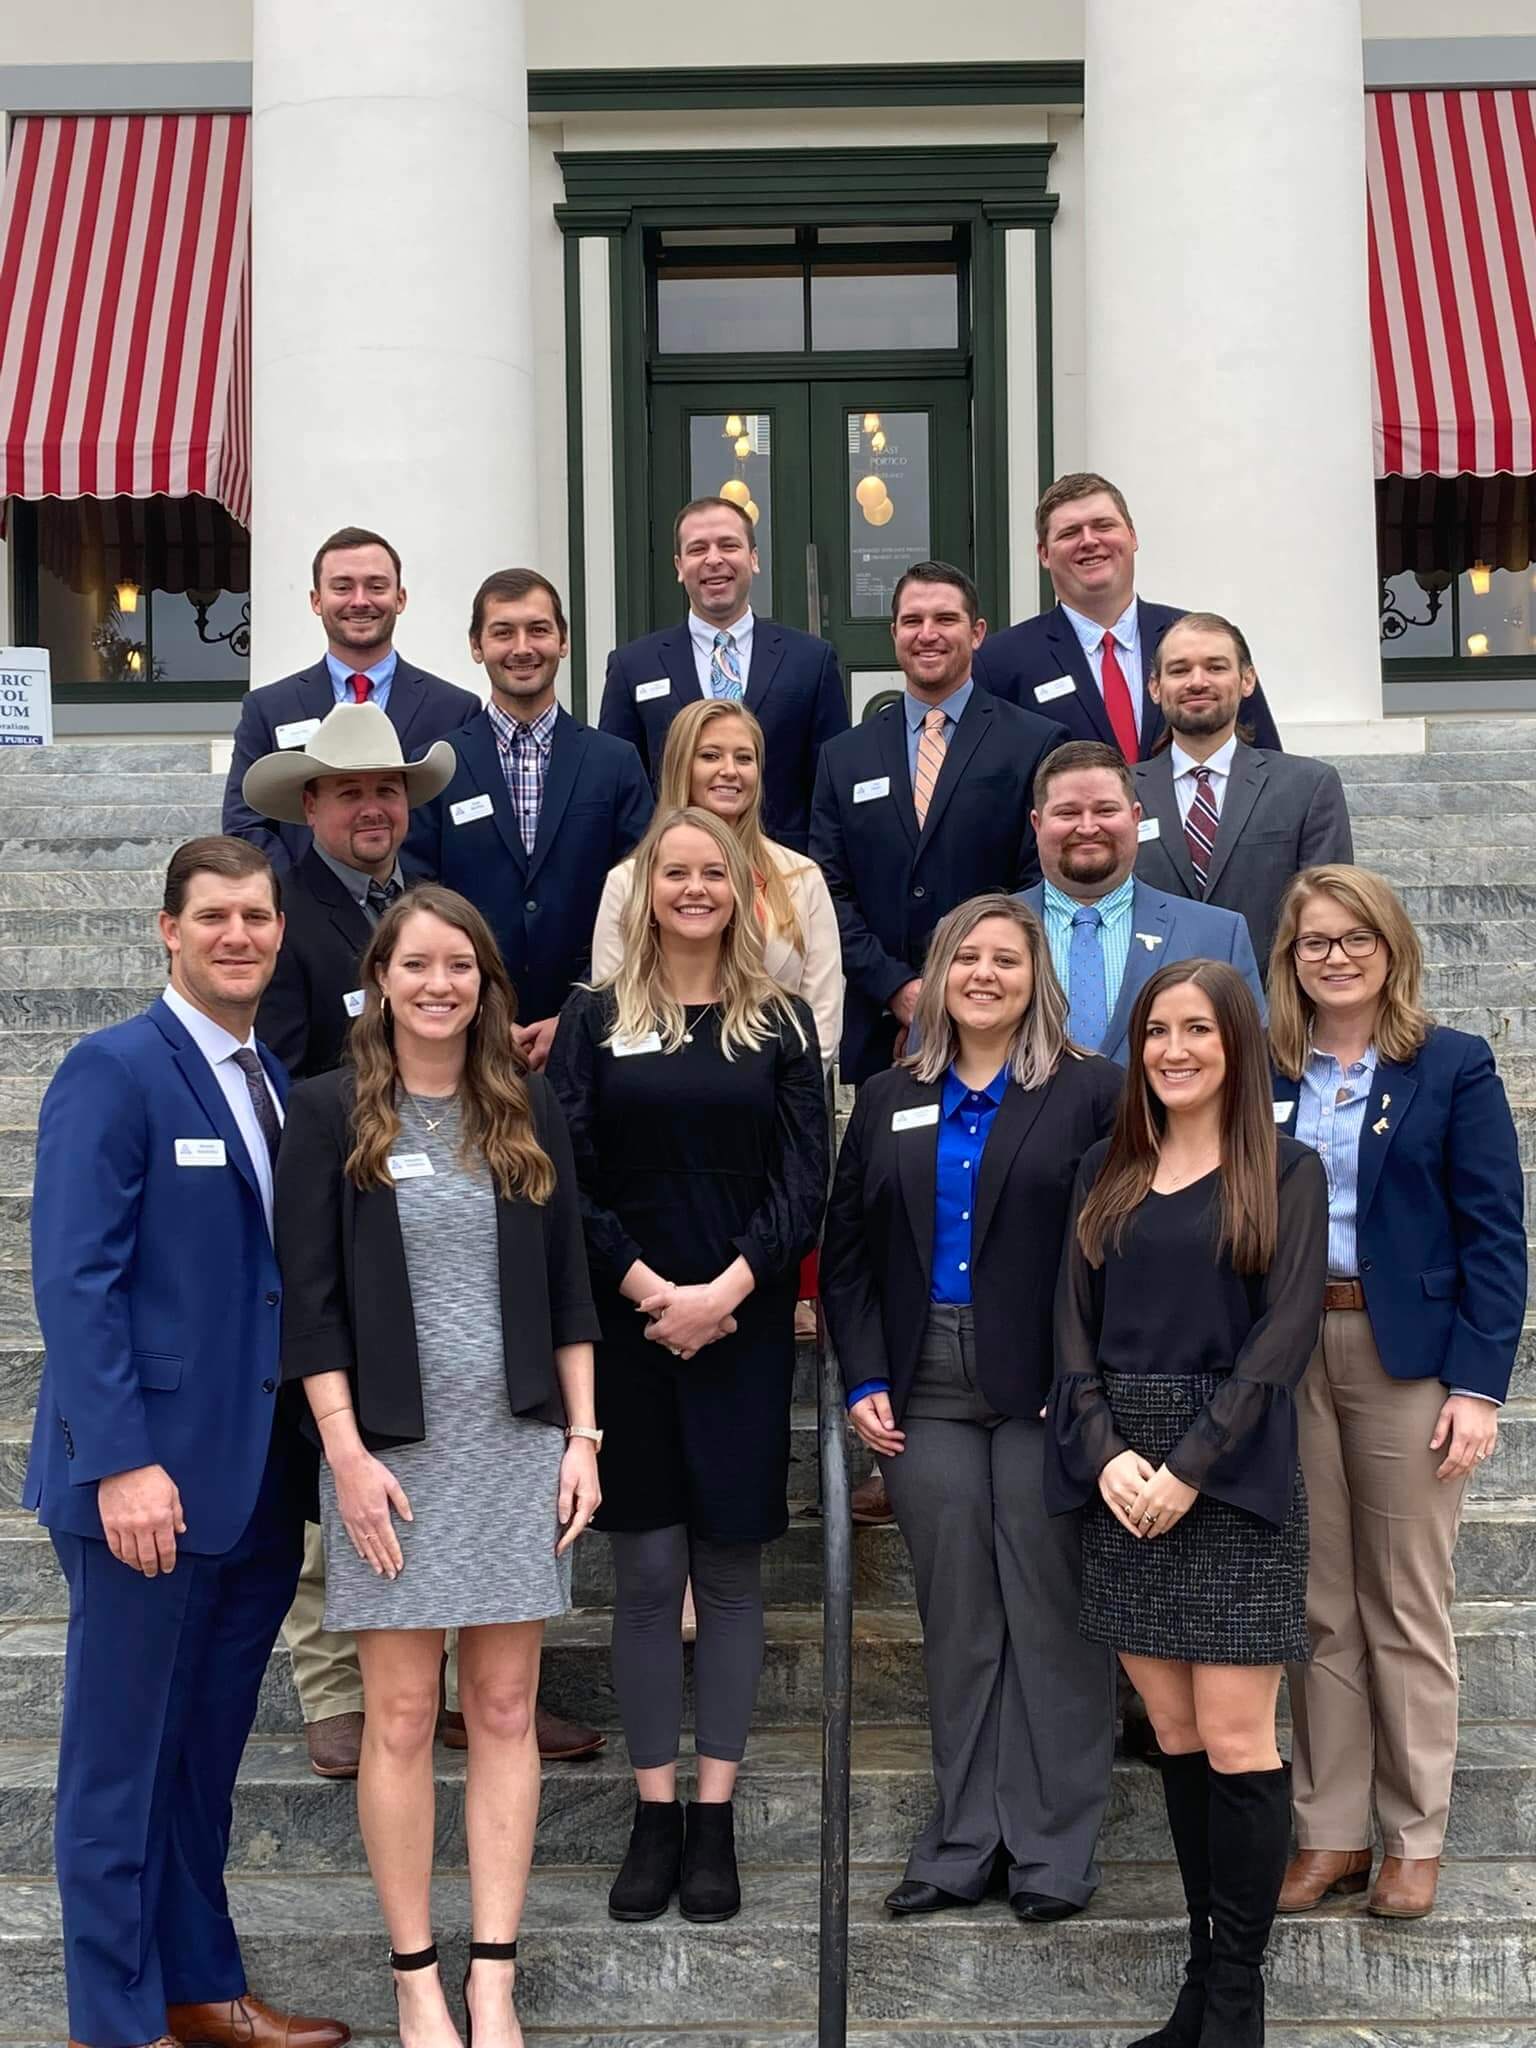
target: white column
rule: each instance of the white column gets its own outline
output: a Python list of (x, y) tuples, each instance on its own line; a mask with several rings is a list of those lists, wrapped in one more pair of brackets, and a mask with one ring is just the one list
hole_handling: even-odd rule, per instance
[(352, 523), (382, 531), (402, 553), (409, 603), (397, 643), (417, 664), (470, 685), (479, 673), (467, 658), (466, 627), (474, 587), (492, 569), (536, 560), (533, 355), (529, 306), (529, 174), (524, 5), (509, 0), (255, 0), (253, 34), (253, 680), (265, 681), (315, 661), (320, 645), (307, 597), (313, 548), (330, 530)]
[(1383, 722), (1377, 629), (1368, 322), (1361, 11), (1354, 0), (1085, 0), (1087, 461), (1126, 490), (1142, 545), (1137, 586), (1146, 597), (1227, 613), (1247, 632), (1287, 746), (1337, 752), (1423, 745), (1417, 721)]

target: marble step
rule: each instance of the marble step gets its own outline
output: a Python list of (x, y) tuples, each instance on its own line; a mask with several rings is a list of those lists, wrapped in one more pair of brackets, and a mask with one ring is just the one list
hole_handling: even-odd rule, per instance
[[(247, 1747), (236, 1792), (229, 1871), (278, 1877), (367, 1870), (352, 1787), (320, 1780), (312, 1773), (302, 1738), (256, 1738)], [(1525, 1857), (1536, 1854), (1536, 1729), (1528, 1724), (1477, 1724), (1462, 1729), (1447, 1846), (1451, 1857)], [(757, 1867), (814, 1862), (819, 1853), (821, 1728), (764, 1729), (752, 1737), (736, 1794), (736, 1833), (741, 1862)], [(854, 1728), (849, 1852), (856, 1863), (900, 1863), (928, 1819), (933, 1796), (926, 1725)], [(589, 1865), (612, 1871), (623, 1857), (633, 1811), (633, 1782), (622, 1741), (617, 1735), (600, 1755), (579, 1764), (545, 1765), (534, 1860), (541, 1865)], [(0, 1741), (0, 1878), (41, 1877), (51, 1869), (58, 1746), (45, 1742)], [(1100, 1847), (1102, 1859), (1165, 1861), (1171, 1852), (1159, 1775), (1141, 1764), (1116, 1762)], [(439, 1748), (435, 1753), (437, 1808), (434, 1862), (439, 1871), (466, 1868), (464, 1755)]]
[(1327, 756), (1342, 780), (1352, 803), (1357, 787), (1433, 782), (1477, 783), (1486, 786), (1513, 780), (1536, 780), (1536, 731), (1510, 733), (1506, 752), (1489, 748), (1407, 754)]
[[(1463, 1598), (1454, 1603), (1453, 1620), (1462, 1679), (1461, 1713), (1465, 1722), (1529, 1720), (1536, 1693), (1536, 1600)], [(884, 1605), (856, 1609), (854, 1628), (854, 1718), (859, 1727), (920, 1723), (927, 1710), (916, 1609)], [(13, 1739), (57, 1740), (66, 1631), (63, 1620), (0, 1619), (0, 1727)], [(611, 1615), (604, 1609), (584, 1609), (561, 1618), (547, 1627), (540, 1692), (546, 1705), (609, 1730), (618, 1727), (609, 1662)], [(816, 1724), (821, 1714), (822, 1617), (818, 1607), (769, 1610), (766, 1654), (754, 1726), (765, 1730)], [(287, 1653), (279, 1644), (265, 1673), (254, 1729), (261, 1735), (297, 1735), (301, 1724)]]
[(1511, 837), (1504, 845), (1472, 844), (1465, 830), (1452, 834), (1426, 832), (1422, 825), (1402, 843), (1393, 845), (1365, 844), (1357, 834), (1356, 855), (1358, 864), (1375, 869), (1398, 890), (1427, 885), (1531, 886), (1536, 883), (1536, 846)]
[[(169, 804), (221, 807), (227, 772), (211, 769), (206, 750), (200, 766), (168, 769), (138, 764), (110, 770), (94, 770), (82, 767), (49, 772), (35, 771), (23, 780), (10, 780), (0, 771), (0, 812), (41, 808), (99, 807), (110, 797), (131, 808)], [(1518, 774), (1517, 764), (1507, 772)]]
[(21, 876), (40, 871), (77, 872), (95, 870), (120, 870), (162, 876), (170, 856), (188, 834), (128, 836), (109, 819), (100, 835), (85, 834), (77, 820), (61, 834), (43, 834), (34, 829), (0, 838), (0, 873), (9, 902), (21, 900), (10, 892)]
[(1431, 753), (1456, 752), (1495, 752), (1508, 747), (1536, 747), (1536, 720), (1519, 713), (1502, 713), (1494, 716), (1437, 716), (1426, 721), (1425, 751)]
[[(1514, 818), (1536, 807), (1536, 779), (1521, 780), (1511, 771), (1497, 776), (1461, 779), (1421, 778), (1408, 781), (1351, 781), (1347, 786), (1347, 802), (1356, 834), (1373, 833), (1379, 821), (1435, 820), (1450, 816), (1502, 823), (1506, 814)], [(0, 815), (13, 815), (9, 791), (0, 800)]]
[(114, 803), (106, 801), (112, 790), (105, 782), (100, 788), (85, 786), (72, 800), (18, 801), (17, 791), (0, 791), (0, 839), (54, 839), (71, 835), (86, 841), (118, 835), (132, 838), (180, 840), (219, 831), (221, 823), (219, 793), (210, 783), (195, 802), (138, 802), (130, 786)]
[[(897, 1870), (861, 1867), (850, 1884), (851, 2011), (860, 2022), (942, 2025), (1162, 2021), (1181, 1965), (1186, 1929), (1175, 1871), (1166, 1864), (1110, 1864), (1090, 1909), (1063, 1924), (1023, 1929), (1002, 1900), (920, 1922), (893, 1922), (880, 1903)], [(634, 1928), (607, 1919), (605, 1874), (583, 1869), (536, 1872), (523, 1925), (519, 2009), (528, 2022), (567, 2028), (697, 2027), (710, 2016), (701, 2044), (722, 2028), (815, 2022), (818, 1881), (811, 1867), (748, 1872), (742, 1916), (721, 1926), (694, 1926), (672, 1916)], [(1435, 2015), (1490, 2027), (1536, 2020), (1531, 1944), (1536, 1927), (1536, 1866), (1521, 1861), (1449, 1864), (1434, 1917), (1413, 1924), (1374, 1922), (1356, 1901), (1277, 1925), (1266, 1966), (1269, 2008), (1276, 2018), (1338, 2022)], [(372, 1885), (361, 1875), (297, 1879), (237, 1876), (228, 1889), (251, 1980), (276, 1996), (285, 1985), (325, 1986), (327, 2006), (363, 2030), (389, 2028), (394, 2010)], [(10, 1884), (0, 1943), (9, 2032), (50, 2034), (63, 2008), (59, 1908), (49, 1884)], [(468, 1881), (449, 1875), (434, 1885), (435, 1918), (449, 1983), (462, 1967)]]
[(43, 749), (7, 749), (0, 756), (0, 789), (15, 780), (27, 782), (63, 775), (178, 774), (211, 772), (214, 746), (227, 754), (228, 744), (203, 740), (106, 741), (100, 742), (60, 740)]
[[(1019, 2028), (1014, 2021), (950, 2026), (891, 2026), (854, 2020), (845, 2031), (850, 2048), (1130, 2048), (1145, 2035), (1146, 2022), (1118, 2026), (1076, 2021)], [(1322, 2024), (1279, 2021), (1269, 2014), (1265, 2034), (1272, 2048), (1458, 2048), (1532, 2048), (1529, 2026), (1494, 2026), (1482, 2020)], [(795, 2026), (647, 2028), (627, 2024), (610, 2029), (528, 2026), (525, 2039), (537, 2048), (820, 2048), (817, 2030)], [(355, 2027), (352, 2037), (358, 2048), (398, 2048), (397, 2036)], [(57, 2044), (6, 2042), (5, 2048), (57, 2048)]]
[(150, 924), (163, 896), (164, 867), (90, 868), (66, 866), (58, 867), (0, 870), (0, 900), (12, 911), (51, 909), (139, 908)]

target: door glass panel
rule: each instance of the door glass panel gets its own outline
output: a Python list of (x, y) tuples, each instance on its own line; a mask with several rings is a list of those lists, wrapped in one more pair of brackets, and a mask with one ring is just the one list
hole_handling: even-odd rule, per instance
[(774, 608), (773, 539), (772, 418), (771, 413), (725, 413), (690, 413), (689, 418), (690, 497), (723, 496), (740, 505), (754, 522), (760, 569), (753, 586), (752, 601), (754, 612), (772, 616)]
[(702, 266), (668, 267), (657, 279), (657, 346), (660, 353), (736, 353), (798, 351), (805, 348), (804, 284), (802, 267), (714, 268)]
[(812, 346), (815, 351), (951, 349), (959, 345), (958, 272), (952, 264), (906, 266), (882, 271), (819, 267), (812, 272)]
[(886, 617), (898, 578), (910, 564), (931, 554), (929, 415), (923, 411), (870, 412), (845, 412), (850, 606), (854, 618)]

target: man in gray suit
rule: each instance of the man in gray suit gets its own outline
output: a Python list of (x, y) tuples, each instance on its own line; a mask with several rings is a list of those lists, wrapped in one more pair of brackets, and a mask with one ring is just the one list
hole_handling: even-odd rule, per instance
[(1265, 982), (1283, 890), (1295, 874), (1309, 865), (1352, 862), (1353, 846), (1344, 790), (1334, 767), (1315, 759), (1253, 747), (1238, 736), (1238, 720), (1258, 681), (1247, 642), (1237, 627), (1213, 613), (1190, 613), (1169, 629), (1156, 650), (1146, 686), (1165, 717), (1171, 742), (1135, 768), (1136, 792), (1146, 818), (1157, 829), (1139, 846), (1137, 876), (1169, 894), (1239, 912), (1245, 919)]
[(1069, 1033), (1076, 1042), (1124, 1065), (1131, 1011), (1137, 994), (1156, 969), (1178, 959), (1206, 958), (1228, 962), (1243, 974), (1263, 1010), (1263, 993), (1246, 925), (1235, 912), (1159, 892), (1134, 873), (1148, 824), (1137, 801), (1130, 768), (1116, 749), (1096, 741), (1077, 741), (1054, 750), (1041, 765), (1035, 779), (1033, 821), (1044, 880), (1022, 894), (1022, 900), (1042, 918), (1054, 968), (1069, 999)]

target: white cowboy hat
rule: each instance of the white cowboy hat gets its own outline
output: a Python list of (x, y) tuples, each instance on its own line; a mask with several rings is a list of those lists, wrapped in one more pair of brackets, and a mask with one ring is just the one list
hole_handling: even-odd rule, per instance
[(303, 791), (307, 784), (320, 776), (367, 773), (400, 773), (405, 781), (408, 803), (413, 807), (433, 799), (450, 783), (457, 766), (454, 750), (444, 740), (434, 743), (424, 758), (411, 764), (404, 762), (398, 734), (385, 712), (375, 704), (339, 704), (322, 720), (303, 748), (277, 750), (253, 762), (242, 781), (242, 794), (251, 809), (273, 820), (304, 824)]

